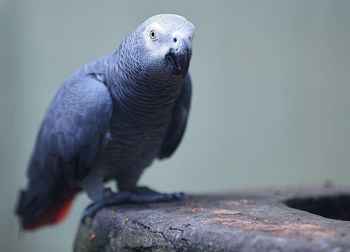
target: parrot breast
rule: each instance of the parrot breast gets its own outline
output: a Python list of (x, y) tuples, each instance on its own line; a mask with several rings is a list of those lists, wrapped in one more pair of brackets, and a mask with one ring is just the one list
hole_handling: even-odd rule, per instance
[(113, 104), (114, 109), (110, 126), (111, 140), (102, 154), (97, 166), (104, 176), (106, 180), (111, 179), (117, 179), (117, 181), (131, 179), (141, 173), (143, 169), (150, 165), (158, 154), (169, 125), (172, 114), (173, 107), (181, 86), (181, 81), (174, 79), (164, 85), (170, 88), (156, 90), (149, 90), (149, 84), (139, 83), (137, 87), (129, 85), (127, 89), (123, 89), (123, 85), (119, 85), (114, 95)]

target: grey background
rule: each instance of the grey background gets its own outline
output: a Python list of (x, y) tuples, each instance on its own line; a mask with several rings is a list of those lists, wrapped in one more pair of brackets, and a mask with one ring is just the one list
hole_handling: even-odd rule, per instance
[(321, 184), (330, 179), (337, 184), (349, 184), (350, 174), (350, 119), (349, 115), (350, 97), (350, 1), (162, 1), (130, 1), (122, 3), (118, 1), (8, 1), (0, 0), (0, 67), (1, 81), (0, 100), (1, 118), (0, 167), (1, 197), (0, 220), (1, 231), (0, 242), (0, 251), (70, 251), (80, 214), (88, 201), (85, 195), (79, 196), (68, 219), (61, 225), (31, 233), (18, 234), (19, 229), (13, 211), (18, 189), (26, 185), (25, 170), (41, 120), (51, 98), (63, 80), (81, 65), (113, 51), (124, 37), (148, 17), (160, 13), (175, 13), (183, 15), (196, 25), (196, 34), (191, 69), (194, 85), (193, 104), (188, 128), (184, 140), (175, 155), (169, 160), (155, 163), (142, 177), (141, 183), (163, 191), (207, 192), (239, 188), (286, 185)]

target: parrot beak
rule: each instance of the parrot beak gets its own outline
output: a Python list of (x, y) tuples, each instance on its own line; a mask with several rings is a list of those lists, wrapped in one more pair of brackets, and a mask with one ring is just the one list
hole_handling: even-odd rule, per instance
[(191, 56), (192, 54), (190, 45), (184, 39), (181, 44), (179, 42), (179, 46), (175, 48), (170, 48), (169, 52), (167, 53), (165, 57), (168, 62), (172, 66), (173, 74), (177, 75), (181, 75), (183, 78), (187, 73), (189, 68)]

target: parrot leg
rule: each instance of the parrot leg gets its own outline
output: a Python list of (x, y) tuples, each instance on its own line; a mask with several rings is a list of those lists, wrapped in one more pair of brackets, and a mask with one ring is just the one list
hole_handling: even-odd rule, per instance
[(152, 190), (146, 187), (135, 187), (132, 191), (128, 192), (124, 191), (116, 193), (111, 191), (110, 189), (104, 189), (103, 197), (88, 206), (85, 210), (82, 217), (83, 222), (85, 222), (86, 218), (93, 218), (96, 213), (103, 208), (111, 206), (123, 204), (142, 203), (170, 202), (172, 201), (184, 199), (186, 194), (180, 192), (167, 194), (165, 193), (160, 193)]

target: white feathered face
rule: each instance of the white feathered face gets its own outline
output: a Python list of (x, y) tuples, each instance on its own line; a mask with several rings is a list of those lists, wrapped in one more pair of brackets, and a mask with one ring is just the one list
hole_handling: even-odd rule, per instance
[(180, 75), (185, 76), (188, 70), (192, 53), (192, 42), (194, 34), (194, 26), (183, 17), (175, 15), (157, 15), (147, 20), (143, 25), (145, 27), (142, 34), (144, 41), (147, 56), (150, 60), (150, 64), (161, 66), (168, 74)]

